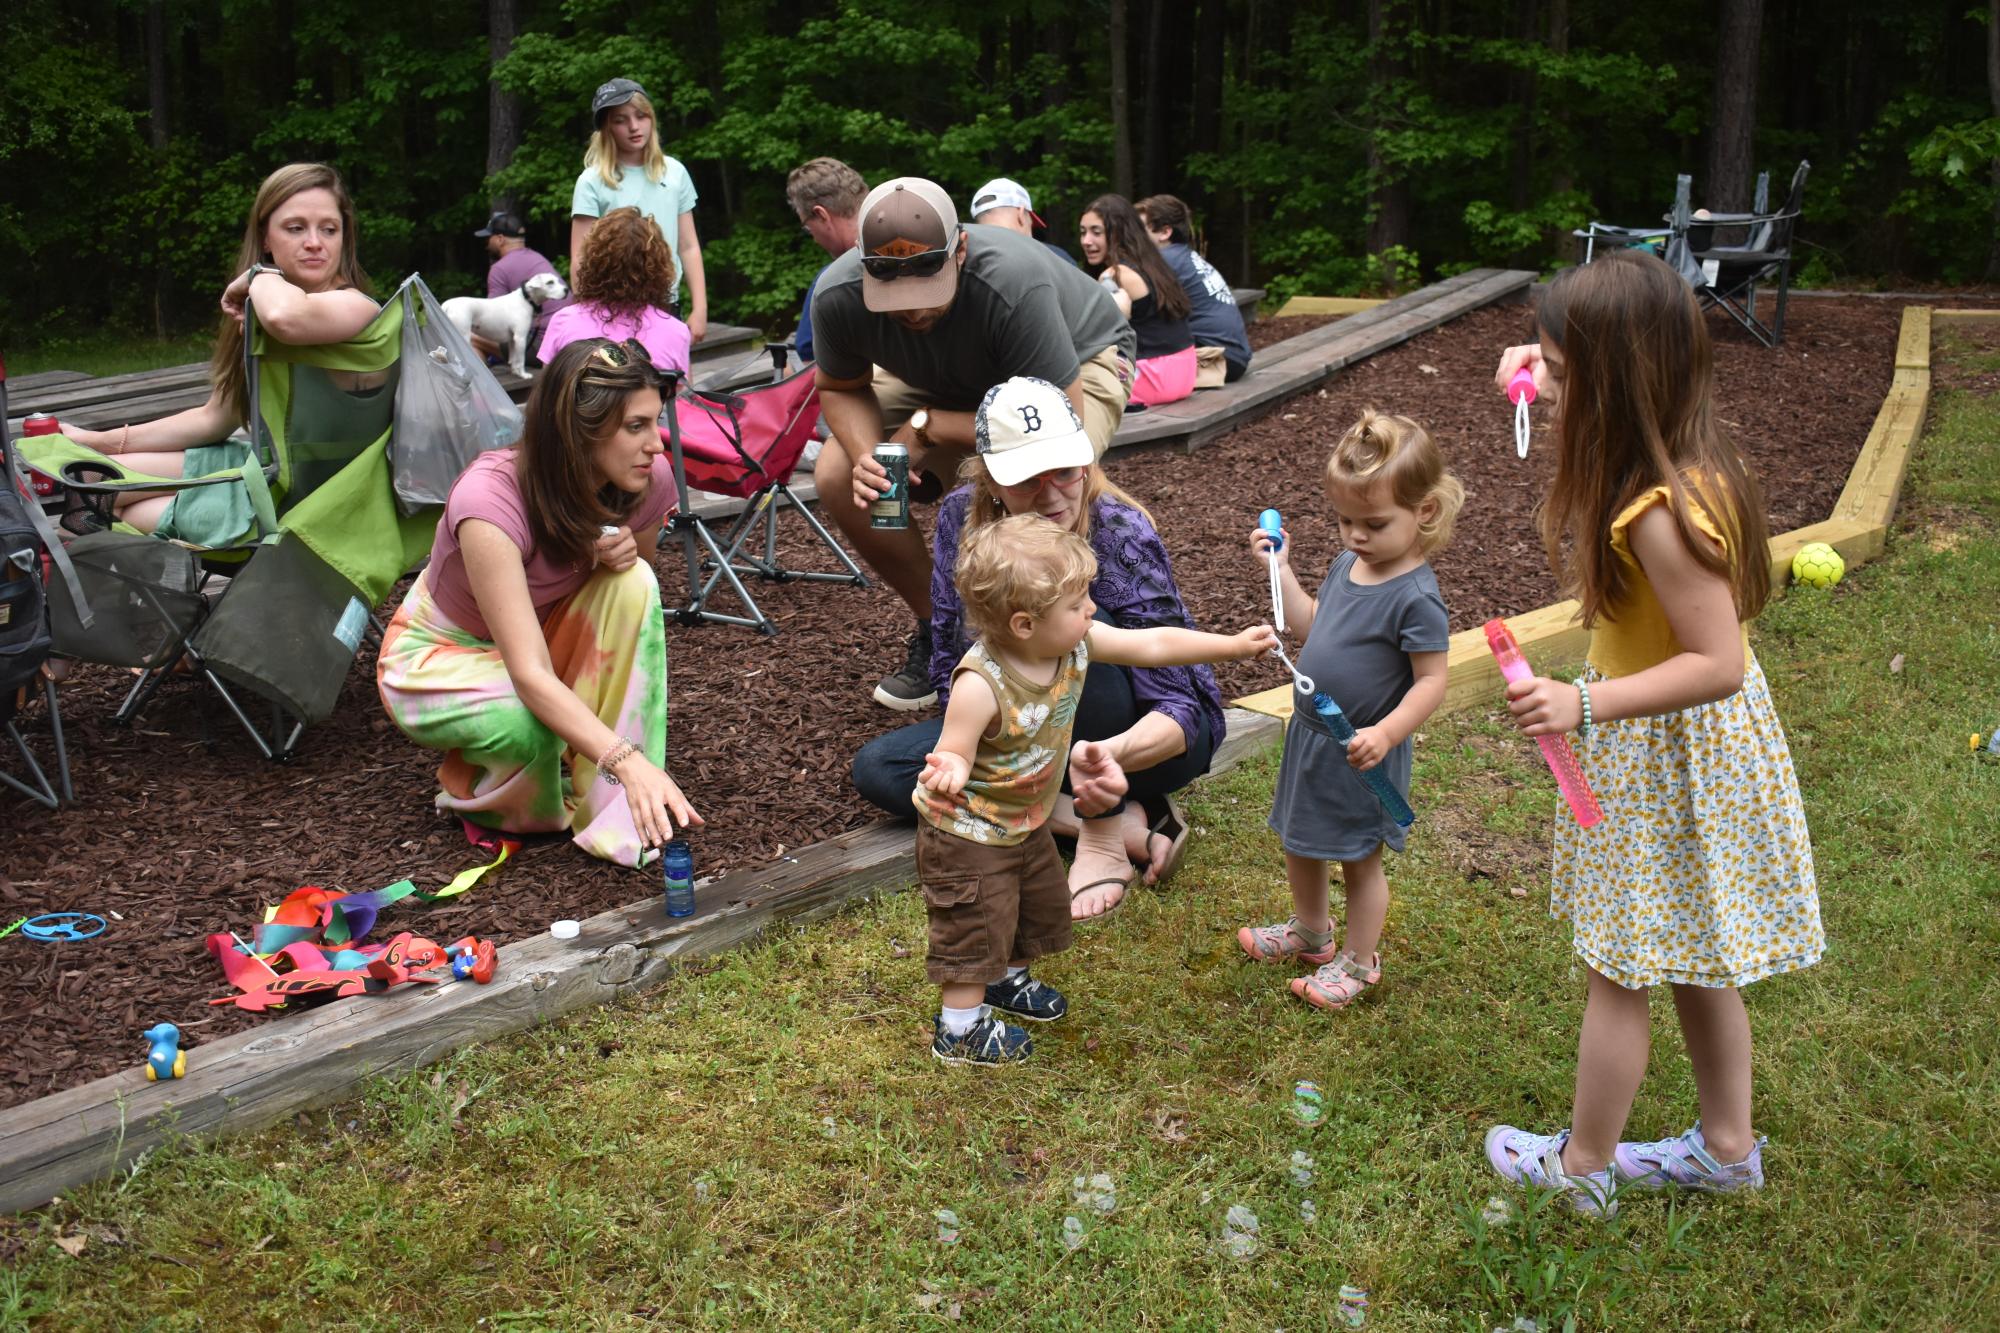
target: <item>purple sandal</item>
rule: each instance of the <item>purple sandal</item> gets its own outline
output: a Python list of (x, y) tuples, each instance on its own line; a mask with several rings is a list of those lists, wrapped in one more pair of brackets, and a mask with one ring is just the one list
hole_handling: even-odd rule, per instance
[(1622, 1184), (1645, 1189), (1683, 1189), (1720, 1193), (1729, 1193), (1761, 1189), (1764, 1183), (1760, 1151), (1766, 1140), (1760, 1136), (1743, 1162), (1722, 1164), (1709, 1152), (1698, 1121), (1691, 1129), (1673, 1138), (1648, 1142), (1621, 1142), (1614, 1152), (1612, 1167)]
[(1485, 1152), (1492, 1167), (1502, 1178), (1517, 1185), (1561, 1191), (1570, 1207), (1581, 1213), (1607, 1218), (1616, 1214), (1618, 1182), (1611, 1167), (1585, 1175), (1568, 1174), (1563, 1168), (1561, 1153), (1570, 1136), (1567, 1128), (1556, 1135), (1536, 1135), (1505, 1124), (1493, 1127), (1485, 1137)]

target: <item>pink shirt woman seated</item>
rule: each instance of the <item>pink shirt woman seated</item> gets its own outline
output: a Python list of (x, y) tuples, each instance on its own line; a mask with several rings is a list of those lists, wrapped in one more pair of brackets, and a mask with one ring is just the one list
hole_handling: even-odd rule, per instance
[(378, 658), (378, 687), (389, 715), (411, 740), (444, 753), (436, 806), (472, 824), (514, 833), (568, 832), (591, 855), (636, 867), (681, 826), (703, 823), (665, 768), (667, 688), (664, 616), (653, 565), (660, 523), (674, 508), (675, 486), (659, 432), (660, 378), (638, 343), (573, 342), (550, 360), (531, 393), (520, 447), (481, 455), (455, 483), (440, 520), (432, 557), (390, 624)]
[(662, 308), (672, 298), (674, 278), (673, 256), (656, 223), (633, 207), (610, 210), (591, 228), (575, 267), (575, 302), (552, 316), (538, 356), (546, 365), (568, 344), (584, 338), (633, 339), (645, 348), (656, 368), (688, 372), (692, 341), (689, 326)]

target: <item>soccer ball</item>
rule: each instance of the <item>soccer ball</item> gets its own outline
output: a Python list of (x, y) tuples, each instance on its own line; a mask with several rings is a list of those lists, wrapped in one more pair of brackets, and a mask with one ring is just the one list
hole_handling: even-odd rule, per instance
[(1791, 568), (1794, 581), (1818, 588), (1827, 588), (1837, 583), (1844, 573), (1844, 560), (1833, 547), (1823, 542), (1813, 542), (1802, 547), (1793, 557)]

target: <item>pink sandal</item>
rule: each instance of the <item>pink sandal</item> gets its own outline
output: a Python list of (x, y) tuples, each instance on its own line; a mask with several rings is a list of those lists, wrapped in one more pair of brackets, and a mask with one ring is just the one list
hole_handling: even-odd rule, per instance
[(1336, 956), (1331, 930), (1325, 944), (1316, 949), (1311, 946), (1298, 925), (1295, 917), (1282, 924), (1241, 927), (1237, 933), (1238, 944), (1251, 959), (1265, 963), (1288, 962), (1295, 959), (1316, 966), (1327, 963)]
[(1316, 1007), (1329, 1010), (1344, 1009), (1382, 980), (1379, 953), (1372, 956), (1372, 963), (1364, 967), (1349, 953), (1342, 951), (1318, 969), (1312, 976), (1295, 978), (1289, 983), (1293, 993)]

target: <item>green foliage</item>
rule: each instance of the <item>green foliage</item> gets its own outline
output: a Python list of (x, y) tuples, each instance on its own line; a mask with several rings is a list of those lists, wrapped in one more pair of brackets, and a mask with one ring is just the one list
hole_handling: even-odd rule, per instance
[[(822, 153), (846, 160), (871, 180), (924, 173), (958, 196), (1001, 172), (1025, 183), (1062, 242), (1085, 202), (1111, 185), (1113, 148), (1105, 6), (1004, 0), (959, 5), (911, 0), (514, 0), (520, 31), (508, 57), (489, 67), (484, 8), (361, 0), (165, 5), (166, 131), (156, 146), (148, 108), (146, 7), (137, 0), (15, 0), (0, 23), (0, 269), (10, 277), (0, 333), (8, 341), (86, 329), (205, 330), (258, 179), (287, 159), (327, 159), (342, 168), (357, 200), (363, 263), (386, 282), (419, 268), (443, 291), (474, 287), (486, 257), (470, 233), (496, 197), (515, 199), (538, 249), (564, 263), (593, 87), (613, 75), (636, 77), (652, 92), (665, 145), (695, 176), (714, 316), (784, 327), (824, 256), (792, 225), (782, 181), (793, 165)], [(1275, 291), (1381, 292), (1477, 263), (1553, 268), (1571, 254), (1566, 232), (1591, 217), (1645, 223), (1665, 211), (1675, 173), (1692, 172), (1702, 196), (1716, 57), (1713, 6), (1696, 0), (1570, 0), (1565, 42), (1547, 30), (1550, 7), (1467, 0), (1447, 9), (1383, 0), (1384, 36), (1371, 42), (1364, 7), (1313, 0), (1286, 6), (1219, 0), (1131, 0), (1130, 132), (1141, 159), (1134, 193), (1173, 192), (1193, 203), (1224, 272)], [(1829, 282), (1900, 273), (1955, 281), (1978, 275), (1991, 248), (2000, 124), (1990, 113), (1978, 48), (1985, 16), (1951, 0), (1896, 6), (1827, 0), (1809, 9), (1766, 10), (1756, 162), (1782, 181), (1800, 156), (1816, 163), (1801, 238), (1809, 277)], [(489, 82), (521, 99), (522, 141), (506, 167), (485, 178)], [(1217, 85), (1191, 85), (1212, 55)]]

